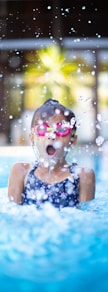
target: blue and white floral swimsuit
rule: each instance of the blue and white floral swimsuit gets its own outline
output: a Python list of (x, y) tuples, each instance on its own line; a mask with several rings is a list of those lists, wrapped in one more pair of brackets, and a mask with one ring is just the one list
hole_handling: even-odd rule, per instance
[(34, 172), (38, 165), (38, 162), (35, 162), (28, 175), (25, 187), (24, 186), (24, 191), (22, 194), (22, 205), (29, 204), (27, 205), (35, 204), (37, 208), (41, 208), (43, 203), (48, 202), (49, 202), (55, 207), (60, 209), (64, 207), (72, 207), (77, 206), (79, 202), (78, 197), (79, 199), (79, 176), (77, 170), (77, 165), (78, 164), (74, 163), (70, 166), (69, 167), (70, 173), (69, 177), (62, 181), (57, 183), (52, 184), (44, 182), (40, 179), (37, 178), (34, 174)]

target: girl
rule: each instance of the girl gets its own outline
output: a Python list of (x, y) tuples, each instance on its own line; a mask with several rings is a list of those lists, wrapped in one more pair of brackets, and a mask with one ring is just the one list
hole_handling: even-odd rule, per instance
[(66, 155), (70, 150), (73, 144), (75, 145), (77, 140), (76, 131), (76, 121), (74, 113), (69, 109), (65, 107), (56, 100), (52, 99), (49, 99), (35, 111), (32, 119), (31, 126), (30, 140), (38, 158), (32, 166), (28, 163), (18, 163), (14, 164), (10, 172), (8, 188), (8, 195), (10, 200), (20, 204), (35, 204), (37, 208), (41, 208), (44, 202), (49, 202), (59, 209), (65, 207), (71, 207), (78, 206), (79, 201), (87, 201), (94, 198), (95, 190), (95, 175), (93, 170), (79, 167), (77, 164), (73, 163), (70, 165), (66, 160)]

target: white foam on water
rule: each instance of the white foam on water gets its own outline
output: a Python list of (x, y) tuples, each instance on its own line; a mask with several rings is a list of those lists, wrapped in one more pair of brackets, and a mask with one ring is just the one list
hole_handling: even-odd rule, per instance
[[(96, 199), (90, 202), (80, 204), (79, 209), (73, 208), (65, 208), (59, 211), (48, 203), (44, 205), (42, 210), (38, 211), (34, 205), (26, 206), (20, 206), (14, 203), (9, 202), (7, 195), (7, 188), (0, 189), (0, 251), (1, 273), (12, 277), (16, 277), (20, 279), (29, 279), (35, 281), (47, 282), (52, 280), (57, 281), (63, 281), (72, 276), (74, 280), (75, 273), (77, 273), (79, 278), (88, 273), (88, 271), (94, 268), (97, 260), (99, 265), (104, 259), (104, 245), (106, 245), (107, 235), (108, 216), (104, 216), (106, 211), (107, 214), (108, 198), (106, 202), (104, 195), (101, 194), (99, 199)], [(97, 256), (100, 248), (100, 258)], [(94, 260), (95, 255), (95, 264), (93, 264)], [(82, 268), (82, 261), (84, 266)], [(73, 269), (73, 276), (71, 274)]]

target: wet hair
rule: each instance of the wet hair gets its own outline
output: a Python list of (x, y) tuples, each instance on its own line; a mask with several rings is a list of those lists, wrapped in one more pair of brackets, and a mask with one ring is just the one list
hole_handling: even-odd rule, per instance
[(72, 118), (73, 120), (73, 129), (76, 130), (76, 119), (75, 115), (72, 110), (64, 106), (58, 101), (50, 98), (46, 100), (43, 105), (36, 109), (33, 115), (33, 117), (31, 123), (31, 128), (32, 128), (37, 124), (39, 120), (46, 121), (48, 118), (57, 114), (62, 114), (67, 122), (70, 122)]

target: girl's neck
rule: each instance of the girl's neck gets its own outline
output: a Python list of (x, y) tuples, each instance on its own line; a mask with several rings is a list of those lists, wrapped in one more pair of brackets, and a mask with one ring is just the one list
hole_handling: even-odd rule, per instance
[(61, 164), (56, 164), (56, 166), (52, 168), (51, 166), (46, 167), (44, 164), (40, 163), (38, 165), (37, 170), (36, 168), (35, 173), (36, 177), (47, 183), (52, 184), (57, 183), (64, 180), (65, 179), (69, 176), (69, 166), (66, 162)]
[(48, 164), (45, 165), (44, 163), (40, 162), (39, 161), (38, 168), (42, 169), (41, 168), (46, 171), (46, 172), (50, 174), (50, 173), (54, 173), (57, 172), (55, 173), (59, 172), (58, 173), (62, 171), (62, 172), (66, 170), (68, 167), (68, 165), (66, 161), (61, 161), (63, 162), (60, 162), (54, 165), (46, 165)]

